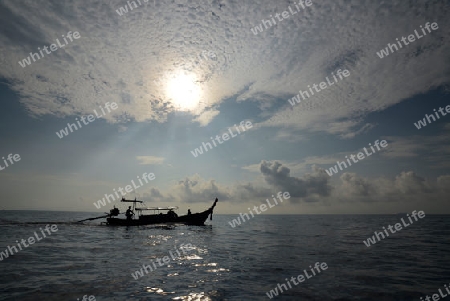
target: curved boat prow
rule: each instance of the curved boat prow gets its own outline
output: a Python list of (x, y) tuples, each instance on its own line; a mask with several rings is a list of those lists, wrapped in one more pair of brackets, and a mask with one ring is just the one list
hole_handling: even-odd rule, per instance
[(218, 198), (216, 198), (211, 208), (209, 209), (211, 210), (210, 215), (210, 220), (212, 220), (212, 217), (214, 208), (216, 205), (218, 201)]

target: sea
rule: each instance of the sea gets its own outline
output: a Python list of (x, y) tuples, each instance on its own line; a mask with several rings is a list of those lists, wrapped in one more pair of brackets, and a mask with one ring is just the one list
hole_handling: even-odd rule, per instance
[[(258, 215), (233, 228), (229, 222), (238, 215), (216, 215), (203, 226), (167, 225), (154, 225), (135, 227), (114, 227), (101, 224), (102, 220), (74, 223), (84, 218), (95, 217), (99, 213), (40, 211), (1, 211), (0, 228), (0, 252), (4, 252), (0, 264), (0, 300), (74, 300), (300, 300), (336, 301), (355, 300), (379, 300), (393, 301), (420, 300), (444, 290), (450, 281), (450, 228), (449, 215), (428, 215), (368, 247), (362, 242), (383, 228), (400, 222), (406, 215)], [(16, 241), (37, 236), (41, 239), (19, 250)], [(312, 274), (311, 268), (317, 263), (326, 263), (327, 268)], [(296, 284), (291, 280), (306, 272), (310, 277)], [(5, 258), (8, 247), (16, 246), (18, 252)], [(56, 225), (56, 232), (45, 232), (45, 225)], [(143, 276), (135, 277), (140, 268)], [(142, 266), (147, 264), (147, 274)], [(278, 296), (272, 293), (276, 287)], [(48, 235), (44, 238), (41, 229)]]

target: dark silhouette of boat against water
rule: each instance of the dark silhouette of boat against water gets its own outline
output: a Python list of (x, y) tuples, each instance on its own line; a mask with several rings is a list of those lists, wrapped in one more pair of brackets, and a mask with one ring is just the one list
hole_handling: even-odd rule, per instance
[[(143, 204), (143, 201), (136, 200), (127, 200), (122, 198), (121, 202), (134, 204), (128, 208), (133, 214), (128, 214), (127, 218), (119, 218), (118, 216), (121, 214), (119, 209), (114, 207), (108, 215), (96, 218), (86, 219), (87, 220), (97, 219), (99, 218), (106, 217), (106, 224), (112, 226), (134, 226), (158, 224), (179, 224), (203, 226), (208, 217), (212, 220), (213, 211), (218, 201), (217, 197), (212, 206), (208, 209), (202, 212), (196, 213), (190, 213), (190, 209), (187, 215), (178, 216), (174, 210), (178, 209), (178, 207), (136, 207), (136, 204)], [(150, 214), (143, 214), (147, 211), (154, 211)], [(137, 216), (133, 213), (137, 212)]]

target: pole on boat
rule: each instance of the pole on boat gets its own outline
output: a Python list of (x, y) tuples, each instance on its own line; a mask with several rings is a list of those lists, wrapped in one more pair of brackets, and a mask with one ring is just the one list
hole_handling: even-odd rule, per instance
[(108, 217), (109, 215), (110, 214), (98, 217), (90, 218), (78, 221), (76, 222), (80, 223), (78, 222), (83, 222), (85, 221), (98, 219)]

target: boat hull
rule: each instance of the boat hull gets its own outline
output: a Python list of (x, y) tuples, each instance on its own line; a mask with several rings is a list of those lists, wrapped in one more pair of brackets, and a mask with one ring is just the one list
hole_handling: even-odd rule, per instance
[(107, 219), (107, 224), (113, 226), (135, 226), (157, 224), (179, 224), (192, 225), (203, 226), (208, 217), (213, 213), (214, 206), (204, 212), (191, 214), (177, 217), (166, 214), (142, 215), (137, 219), (128, 220), (119, 218), (109, 217)]

